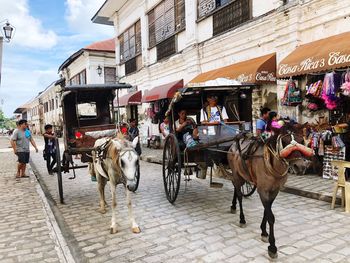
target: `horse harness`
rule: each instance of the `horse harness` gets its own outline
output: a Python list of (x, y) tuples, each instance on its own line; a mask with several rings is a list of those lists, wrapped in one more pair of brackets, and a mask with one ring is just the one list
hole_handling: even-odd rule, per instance
[[(288, 172), (288, 166), (289, 166), (288, 162), (285, 158), (281, 158), (279, 155), (280, 150), (283, 149), (282, 142), (282, 136), (278, 136), (277, 141), (276, 150), (272, 149), (270, 145), (261, 138), (257, 137), (250, 137), (250, 143), (243, 149), (241, 149), (240, 138), (236, 140), (236, 147), (240, 155), (242, 166), (244, 170), (249, 176), (252, 180), (252, 181), (256, 186), (256, 176), (253, 175), (252, 169), (248, 169), (247, 160), (253, 158), (264, 158), (265, 162), (265, 166), (269, 173), (273, 175), (280, 173), (274, 169), (271, 163), (271, 154), (278, 160), (279, 160), (287, 166), (287, 169), (282, 173), (281, 177), (284, 177)], [(253, 155), (262, 145), (263, 149), (263, 155)], [(242, 143), (248, 138), (244, 137)], [(292, 141), (294, 141), (294, 136), (292, 135)]]
[[(101, 167), (107, 178), (109, 181), (108, 171), (107, 173), (106, 165), (104, 162), (105, 159), (110, 159), (112, 158), (108, 157), (107, 156), (108, 149), (112, 143), (112, 139), (108, 139), (106, 142), (96, 148), (96, 157), (97, 161)], [(127, 153), (135, 152), (137, 154), (134, 148), (130, 147), (126, 147), (120, 151), (119, 159)], [(123, 173), (121, 172), (120, 180), (119, 183), (123, 183), (125, 186), (126, 182), (126, 179)]]

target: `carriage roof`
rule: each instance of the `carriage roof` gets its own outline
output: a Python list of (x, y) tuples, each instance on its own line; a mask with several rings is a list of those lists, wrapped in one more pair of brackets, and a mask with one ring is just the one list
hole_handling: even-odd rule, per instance
[(71, 85), (63, 87), (62, 86), (62, 91), (93, 91), (108, 90), (112, 90), (127, 89), (133, 87), (129, 84), (122, 83), (119, 83), (115, 84), (95, 84), (75, 85)]

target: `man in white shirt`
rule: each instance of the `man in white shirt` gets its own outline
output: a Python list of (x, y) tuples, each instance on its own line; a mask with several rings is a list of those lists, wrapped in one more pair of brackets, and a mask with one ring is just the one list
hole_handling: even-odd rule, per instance
[(226, 122), (228, 120), (228, 116), (225, 108), (226, 107), (217, 105), (218, 97), (213, 95), (210, 95), (207, 97), (208, 105), (201, 110), (201, 114), (200, 118), (201, 124), (218, 124), (222, 122), (222, 121)]
[[(207, 98), (208, 105), (207, 105), (201, 110), (200, 121), (202, 125), (220, 124), (222, 122), (227, 122), (228, 118), (228, 116), (225, 108), (226, 107), (217, 105), (218, 99), (218, 97), (214, 95), (208, 95)], [(203, 179), (207, 178), (206, 177), (207, 171), (207, 167), (206, 163), (198, 163), (199, 166), (201, 170), (201, 172), (198, 178)]]

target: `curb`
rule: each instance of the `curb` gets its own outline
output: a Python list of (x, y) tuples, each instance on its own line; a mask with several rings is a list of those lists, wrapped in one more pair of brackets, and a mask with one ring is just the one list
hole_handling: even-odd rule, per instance
[(30, 167), (29, 170), (30, 174), (32, 174), (36, 179), (36, 190), (42, 202), (43, 208), (44, 211), (46, 216), (46, 220), (45, 220), (49, 229), (51, 238), (52, 238), (56, 246), (56, 251), (59, 258), (61, 262), (68, 263), (74, 263), (75, 261), (71, 253), (67, 243), (64, 238), (54, 215), (48, 202), (44, 192), (40, 184), (38, 179), (34, 173), (32, 167)]
[[(281, 192), (292, 194), (299, 196), (313, 199), (330, 203), (332, 202), (332, 196), (321, 194), (316, 192), (306, 191), (302, 189), (291, 187), (286, 186), (281, 189)], [(141, 156), (140, 159), (147, 162), (152, 163), (158, 164), (162, 164), (162, 160), (161, 159), (154, 156)], [(338, 196), (336, 199), (336, 204), (340, 205), (341, 204), (341, 200)]]
[[(65, 222), (64, 217), (63, 217), (55, 200), (54, 200), (49, 192), (48, 188), (43, 180), (41, 180), (41, 176), (32, 160), (30, 160), (30, 166), (43, 194), (43, 198), (46, 202), (50, 211), (51, 211), (53, 219), (57, 225), (59, 231), (64, 242), (64, 243), (69, 251), (70, 257), (68, 257), (74, 261), (66, 261), (67, 263), (74, 262), (78, 263), (82, 262), (83, 263), (87, 262), (87, 260), (79, 248), (78, 242), (75, 238), (72, 232), (69, 228)], [(69, 256), (64, 255), (67, 257)]]
[(162, 160), (154, 156), (142, 156), (139, 158), (143, 161), (150, 162), (148, 163), (162, 164)]
[[(297, 195), (299, 196), (317, 200), (326, 202), (331, 203), (332, 201), (332, 196), (322, 194), (315, 192), (307, 191), (297, 188), (285, 186), (281, 191), (287, 193)], [(341, 205), (341, 198), (337, 197), (335, 202), (337, 205)]]

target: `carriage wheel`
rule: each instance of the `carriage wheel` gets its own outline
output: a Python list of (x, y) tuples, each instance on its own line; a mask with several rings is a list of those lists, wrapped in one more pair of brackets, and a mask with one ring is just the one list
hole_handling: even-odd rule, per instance
[(241, 191), (244, 197), (248, 197), (252, 195), (255, 191), (256, 190), (256, 186), (251, 184), (249, 181), (246, 181), (241, 187)]
[(140, 179), (140, 165), (138, 161), (136, 172), (136, 186), (134, 190), (132, 191), (135, 192), (136, 192), (138, 188)]
[(181, 172), (181, 159), (179, 146), (178, 141), (174, 134), (169, 134), (165, 140), (163, 152), (163, 179), (165, 191), (167, 198), (170, 203), (174, 203), (177, 197), (179, 190), (180, 186)]

